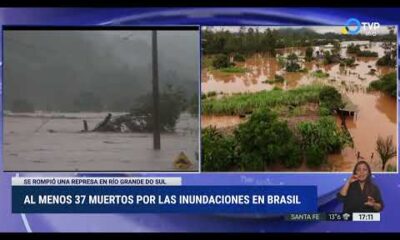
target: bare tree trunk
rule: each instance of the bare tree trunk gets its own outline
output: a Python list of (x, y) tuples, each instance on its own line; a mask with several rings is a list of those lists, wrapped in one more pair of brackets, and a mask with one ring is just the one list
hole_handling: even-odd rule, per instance
[(84, 125), (83, 131), (86, 132), (88, 131), (88, 125), (86, 120), (83, 120), (83, 127)]

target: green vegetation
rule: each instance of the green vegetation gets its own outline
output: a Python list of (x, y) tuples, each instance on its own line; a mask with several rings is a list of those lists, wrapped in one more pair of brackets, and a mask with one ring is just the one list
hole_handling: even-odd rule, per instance
[(230, 66), (232, 67), (222, 68), (218, 70), (225, 73), (244, 73), (248, 70), (247, 69), (240, 67), (234, 66)]
[(212, 68), (213, 64), (212, 65), (213, 61), (213, 57), (209, 56), (203, 56), (202, 59), (202, 63), (201, 61), (202, 68)]
[[(205, 67), (211, 67), (214, 69), (224, 73), (243, 73), (247, 71), (247, 69), (241, 67), (235, 66), (235, 64), (231, 62), (230, 61), (229, 56), (225, 54), (218, 54), (214, 56), (213, 56), (211, 60), (204, 60), (203, 63), (205, 63)], [(239, 59), (244, 61), (244, 57), (240, 54), (235, 56), (235, 58), (239, 58)], [(210, 58), (205, 58), (208, 59)], [(211, 66), (210, 64), (211, 61)]]
[(320, 106), (325, 108), (329, 110), (331, 113), (336, 110), (343, 107), (344, 103), (343, 103), (341, 94), (337, 91), (337, 89), (331, 86), (325, 86), (320, 92), (319, 94)]
[(332, 50), (332, 53), (335, 55), (340, 55), (341, 45), (342, 44), (338, 41), (335, 41), (332, 43), (334, 47)]
[[(185, 99), (183, 90), (174, 88), (170, 85), (168, 85), (165, 90), (159, 93), (160, 104), (159, 108), (160, 124), (162, 131), (173, 131), (181, 112), (187, 108), (188, 106), (186, 99)], [(136, 107), (132, 107), (130, 111), (133, 115), (138, 116), (150, 116), (150, 124), (149, 129), (152, 129), (152, 122), (151, 117), (153, 113), (153, 98), (152, 94), (148, 94), (138, 97), (137, 102), (141, 103)]]
[(355, 57), (350, 57), (352, 58), (345, 58), (341, 60), (340, 65), (341, 66), (353, 67), (355, 62)]
[(321, 149), (327, 153), (335, 153), (340, 152), (345, 145), (350, 143), (347, 135), (344, 131), (337, 127), (336, 122), (334, 118), (330, 116), (325, 116), (327, 117), (322, 117), (316, 122), (307, 121), (299, 123), (297, 127), (301, 137), (302, 148), (306, 149), (313, 146), (316, 146)]
[(227, 31), (211, 31), (210, 28), (206, 28), (203, 32), (204, 40), (204, 54), (213, 54), (222, 53), (226, 54), (239, 53), (243, 55), (251, 55), (255, 53), (266, 53), (275, 56), (275, 49), (277, 44), (276, 31), (268, 29), (261, 33), (257, 28), (249, 28), (241, 27), (238, 33), (231, 32)]
[(213, 97), (217, 95), (217, 92), (213, 91), (211, 91), (207, 93), (206, 96), (209, 97)]
[(202, 130), (202, 135), (201, 139), (203, 151), (202, 152), (202, 169), (209, 171), (229, 171), (234, 164), (235, 156), (235, 150), (236, 146), (234, 138), (230, 136), (225, 136), (220, 133), (213, 127), (209, 127)]
[(371, 82), (369, 86), (369, 89), (382, 91), (394, 97), (397, 96), (397, 80), (396, 73), (394, 72), (385, 75), (378, 80)]
[(378, 60), (376, 64), (378, 66), (383, 66), (396, 67), (396, 55), (397, 55), (395, 50), (393, 50), (391, 54), (386, 54), (380, 58)]
[(386, 163), (393, 157), (397, 156), (396, 146), (393, 144), (393, 140), (392, 136), (389, 136), (385, 139), (384, 139), (380, 136), (379, 136), (376, 143), (376, 150), (378, 153), (382, 162), (382, 171), (384, 171)]
[(283, 56), (282, 55), (280, 55), (278, 56), (277, 57), (278, 64), (280, 67), (284, 67), (285, 66), (285, 62), (286, 62)]
[(282, 83), (286, 80), (281, 76), (276, 74), (273, 80), (267, 80), (263, 81), (263, 83), (267, 83), (271, 84), (276, 83)]
[(328, 64), (339, 63), (340, 61), (340, 54), (336, 53), (332, 53), (328, 51), (325, 51), (324, 54), (324, 64)]
[(245, 61), (245, 57), (241, 54), (237, 53), (234, 55), (234, 61), (239, 62), (244, 62)]
[(311, 102), (317, 103), (319, 102), (320, 92), (327, 86), (317, 85), (309, 85), (286, 91), (277, 90), (267, 91), (263, 91), (255, 93), (244, 93), (239, 95), (225, 96), (219, 99), (206, 99), (202, 101), (202, 114), (209, 115), (213, 114), (216, 115), (237, 115), (254, 111), (258, 109), (275, 107), (276, 106), (283, 105), (290, 106), (288, 105), (296, 106)]
[(328, 107), (321, 106), (319, 109), (319, 115), (322, 116), (327, 116), (331, 115), (331, 113), (330, 109), (326, 108)]
[[(240, 125), (235, 132), (235, 137), (238, 143), (238, 150), (240, 153), (240, 158), (244, 160), (240, 165), (241, 170), (256, 170), (263, 171), (265, 167), (280, 161), (287, 167), (298, 167), (301, 163), (301, 159), (300, 150), (293, 134), (289, 128), (286, 122), (279, 121), (276, 114), (264, 108), (263, 110), (253, 113), (249, 121)], [(249, 164), (249, 161), (254, 162)]]
[(212, 65), (215, 69), (228, 68), (232, 66), (232, 63), (230, 63), (229, 58), (226, 54), (218, 54), (214, 56), (212, 61)]
[(313, 71), (312, 76), (319, 78), (325, 78), (329, 77), (329, 73), (326, 73), (321, 70), (318, 70), (314, 72)]
[(308, 63), (309, 62), (313, 59), (313, 48), (311, 47), (307, 47), (305, 54), (305, 59)]
[(358, 45), (354, 45), (353, 43), (348, 46), (347, 47), (347, 53), (352, 54), (356, 54), (361, 51), (360, 46), (361, 45), (356, 44)]
[(358, 57), (378, 57), (378, 53), (376, 52), (371, 51), (367, 50), (363, 51), (359, 51), (357, 54)]
[(340, 41), (351, 41), (364, 40), (384, 42), (387, 41), (396, 42), (396, 34), (388, 34), (373, 36), (367, 36), (363, 34), (353, 35), (347, 35), (329, 32), (329, 33), (320, 34), (309, 28), (303, 28), (295, 29), (291, 28), (269, 29), (260, 32), (258, 28), (250, 27), (241, 27), (236, 31), (221, 30), (217, 31), (212, 27), (206, 27), (202, 34), (203, 38), (204, 54), (219, 54), (217, 53), (232, 54), (239, 53), (247, 56), (256, 53), (265, 53), (275, 57), (276, 49), (288, 47), (302, 47), (317, 46), (331, 44), (336, 48), (332, 50), (336, 53)]
[(298, 63), (298, 56), (294, 53), (287, 55), (286, 70), (288, 72), (296, 72), (300, 70), (301, 68), (299, 64)]
[(340, 152), (345, 146), (351, 144), (352, 141), (350, 136), (343, 130), (337, 127), (335, 119), (331, 117), (321, 117), (318, 121), (314, 122), (309, 121), (298, 123), (297, 129), (300, 135), (300, 140), (302, 147), (305, 152), (305, 156), (307, 165), (311, 167), (317, 167), (324, 163), (327, 156), (327, 154)]
[(318, 167), (326, 163), (327, 155), (325, 151), (316, 146), (313, 145), (305, 149), (304, 153), (307, 166), (312, 167)]
[(287, 168), (295, 168), (300, 166), (304, 159), (308, 167), (318, 167), (325, 163), (327, 158), (327, 154), (340, 152), (347, 144), (352, 142), (351, 136), (336, 126), (335, 119), (331, 117), (323, 117), (315, 122), (302, 122), (298, 124), (296, 129), (291, 130), (286, 121), (279, 120), (277, 114), (268, 109), (263, 109), (253, 113), (248, 121), (238, 126), (235, 130), (233, 135), (224, 135), (220, 133), (214, 128), (207, 128), (202, 130), (203, 162), (203, 171), (228, 171), (238, 169), (241, 171), (264, 171), (268, 167), (275, 164), (281, 164)]
[(355, 54), (359, 57), (378, 57), (378, 53), (376, 52), (371, 51), (367, 50), (361, 50), (359, 45), (350, 44), (347, 48), (347, 53), (351, 54)]

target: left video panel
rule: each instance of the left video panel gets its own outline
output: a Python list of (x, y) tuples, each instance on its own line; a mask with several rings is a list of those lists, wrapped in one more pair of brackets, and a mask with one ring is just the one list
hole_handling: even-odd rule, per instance
[(199, 28), (195, 26), (181, 27), (94, 27), (85, 28), (65, 27), (57, 28), (6, 26), (3, 31), (3, 158), (5, 171), (26, 171), (37, 172), (42, 171), (127, 172), (197, 172), (199, 168), (199, 124), (200, 48)]

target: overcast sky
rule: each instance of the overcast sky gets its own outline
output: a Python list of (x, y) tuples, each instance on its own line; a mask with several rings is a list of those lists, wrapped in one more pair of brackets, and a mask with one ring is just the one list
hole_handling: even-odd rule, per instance
[[(52, 30), (25, 30), (17, 31), (9, 30), (3, 32), (4, 42), (3, 60), (4, 82), (4, 96), (6, 107), (10, 106), (14, 101), (23, 99), (42, 107), (50, 105), (52, 109), (63, 111), (72, 105), (81, 92), (90, 92), (102, 100), (105, 105), (109, 106), (119, 101), (131, 105), (136, 103), (135, 99), (151, 90), (152, 70), (151, 31), (112, 31), (102, 30), (98, 31)], [(189, 97), (197, 93), (199, 78), (199, 64), (200, 58), (199, 31), (170, 31), (158, 31), (158, 61), (160, 88), (170, 83), (182, 88)]]

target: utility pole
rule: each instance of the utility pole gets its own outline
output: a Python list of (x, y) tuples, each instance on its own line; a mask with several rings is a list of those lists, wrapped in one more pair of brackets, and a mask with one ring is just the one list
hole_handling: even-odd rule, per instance
[(158, 57), (157, 36), (157, 32), (156, 30), (152, 30), (152, 69), (153, 101), (153, 117), (152, 115), (153, 123), (153, 146), (154, 150), (159, 150), (160, 148), (160, 129), (159, 108), (159, 89), (158, 82), (159, 84), (158, 73)]

